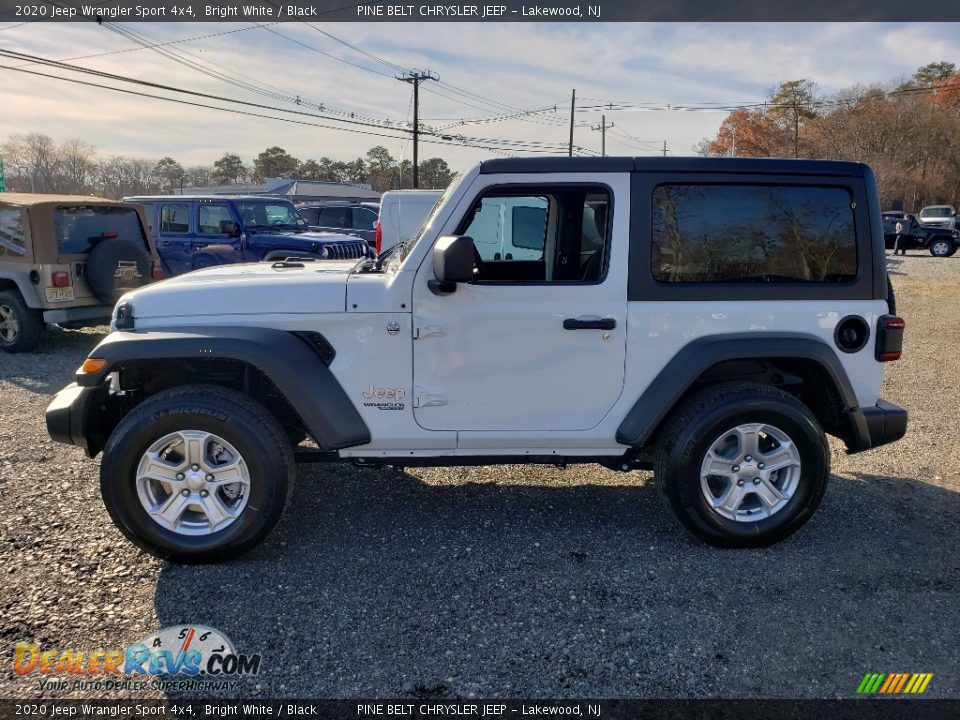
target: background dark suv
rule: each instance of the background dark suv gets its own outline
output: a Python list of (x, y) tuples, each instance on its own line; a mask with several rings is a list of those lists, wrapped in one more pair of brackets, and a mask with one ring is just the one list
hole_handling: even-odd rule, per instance
[(352, 234), (362, 238), (372, 247), (375, 243), (375, 228), (379, 215), (380, 203), (368, 202), (328, 201), (330, 202), (299, 204), (298, 209), (312, 230), (333, 231)]

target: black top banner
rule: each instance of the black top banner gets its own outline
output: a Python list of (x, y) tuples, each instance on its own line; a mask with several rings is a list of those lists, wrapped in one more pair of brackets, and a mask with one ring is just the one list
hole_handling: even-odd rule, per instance
[(379, 1), (346, 4), (343, 0), (89, 0), (0, 0), (0, 22), (261, 22), (265, 23), (306, 21), (331, 22), (591, 22), (690, 21), (732, 22), (737, 21), (830, 21), (943, 22), (960, 21), (960, 3), (929, 0), (588, 0), (582, 2), (537, 2), (529, 0), (494, 0), (474, 3)]

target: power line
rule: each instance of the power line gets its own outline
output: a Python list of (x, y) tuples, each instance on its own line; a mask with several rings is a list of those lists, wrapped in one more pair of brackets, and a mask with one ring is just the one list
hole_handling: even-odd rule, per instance
[[(343, 127), (258, 113), (174, 98), (40, 72), (10, 65), (0, 65), (0, 69), (8, 70), (141, 97), (177, 103), (184, 105), (279, 121), (371, 136), (398, 139), (403, 136), (350, 127)], [(439, 145), (472, 147), (491, 151), (500, 150), (520, 150), (524, 152), (553, 154), (557, 152), (556, 148), (509, 140), (483, 139), (459, 136), (455, 138), (437, 138), (423, 139), (422, 142)], [(67, 65), (66, 70), (73, 70), (105, 78), (184, 93), (197, 97), (213, 99), (276, 112), (289, 113), (301, 116), (345, 122), (337, 118), (330, 118), (305, 112), (301, 112), (184, 90), (81, 68), (71, 68)], [(0, 55), (22, 59), (22, 54), (0, 49)], [(394, 132), (411, 132), (403, 129), (395, 129)], [(48, 61), (52, 66), (64, 65)], [(358, 121), (356, 125), (367, 125)]]
[[(164, 57), (210, 77), (259, 95), (301, 106), (308, 106), (320, 111), (355, 119), (366, 120), (372, 123), (384, 126), (391, 126), (396, 123), (389, 120), (359, 114), (355, 112), (332, 107), (327, 104), (307, 100), (298, 94), (280, 93), (266, 86), (264, 82), (233, 70), (233, 76), (229, 75), (230, 69), (209, 60), (204, 59), (185, 51), (181, 51), (189, 57), (185, 58), (173, 51), (152, 46), (151, 49)], [(137, 32), (118, 24), (110, 23), (109, 29), (136, 43), (143, 43), (145, 38), (150, 39), (145, 33)], [(206, 69), (201, 63), (220, 68), (228, 73)], [(236, 78), (245, 78), (248, 82)]]

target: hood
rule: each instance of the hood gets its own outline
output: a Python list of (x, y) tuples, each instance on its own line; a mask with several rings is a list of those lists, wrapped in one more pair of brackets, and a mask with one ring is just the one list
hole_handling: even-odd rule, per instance
[(364, 242), (363, 239), (355, 235), (325, 231), (317, 231), (311, 230), (298, 232), (291, 229), (285, 228), (284, 229), (259, 226), (247, 231), (259, 237), (265, 236), (286, 237), (295, 237), (306, 242), (328, 243), (337, 242)]
[(274, 268), (270, 262), (225, 265), (196, 271), (148, 285), (124, 296), (120, 301), (132, 304), (135, 318), (154, 318), (208, 315), (251, 315), (262, 314), (344, 312), (346, 303), (346, 282), (357, 260), (304, 263), (302, 267)]

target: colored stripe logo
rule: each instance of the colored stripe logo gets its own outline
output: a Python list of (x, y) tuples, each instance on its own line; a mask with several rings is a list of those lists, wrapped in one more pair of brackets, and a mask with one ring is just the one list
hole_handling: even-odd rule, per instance
[(932, 673), (867, 673), (856, 690), (857, 694), (920, 694), (924, 693), (933, 677)]

